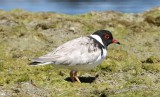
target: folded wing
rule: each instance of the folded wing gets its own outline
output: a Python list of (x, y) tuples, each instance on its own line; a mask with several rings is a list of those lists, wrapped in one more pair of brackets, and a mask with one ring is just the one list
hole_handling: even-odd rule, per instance
[(94, 40), (88, 37), (81, 37), (67, 42), (64, 44), (60, 46), (55, 50), (45, 55), (38, 58), (36, 58), (32, 59), (32, 63), (35, 62), (37, 63), (38, 62), (42, 64), (46, 64), (49, 63), (47, 64), (64, 65), (78, 65), (89, 64), (97, 60), (98, 57), (101, 56), (101, 49), (98, 48), (98, 44), (95, 44)]

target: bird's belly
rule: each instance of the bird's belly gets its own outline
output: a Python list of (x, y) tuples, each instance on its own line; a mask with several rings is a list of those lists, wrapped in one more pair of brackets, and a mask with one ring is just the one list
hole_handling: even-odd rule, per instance
[(107, 54), (107, 52), (104, 48), (103, 51), (103, 55), (102, 56), (100, 55), (95, 61), (85, 64), (81, 64), (67, 65), (59, 65), (61, 64), (57, 65), (52, 65), (59, 68), (66, 68), (71, 70), (75, 70), (80, 71), (78, 70), (83, 71), (88, 71), (92, 69), (100, 64), (101, 64), (101, 63), (105, 58)]
[(90, 64), (81, 65), (77, 65), (72, 69), (74, 70), (87, 71), (91, 70), (92, 69), (100, 64), (101, 64), (102, 60), (101, 62), (97, 62)]
[(105, 59), (97, 59), (95, 62), (87, 64), (83, 64), (79, 65), (81, 64), (73, 65), (52, 65), (55, 67), (60, 68), (64, 68), (72, 70), (75, 70), (80, 71), (78, 70), (83, 71), (88, 71), (92, 69), (100, 64), (101, 64), (101, 62)]

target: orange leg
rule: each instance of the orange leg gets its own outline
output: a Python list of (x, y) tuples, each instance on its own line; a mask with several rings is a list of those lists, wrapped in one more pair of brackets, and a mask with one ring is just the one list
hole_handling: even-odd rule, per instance
[(75, 80), (80, 83), (81, 83), (81, 82), (78, 77), (77, 74), (78, 71), (71, 70), (70, 73), (70, 75), (72, 82), (75, 82)]
[(72, 69), (70, 72), (70, 77), (73, 83), (74, 81), (75, 83), (74, 75), (74, 71)]

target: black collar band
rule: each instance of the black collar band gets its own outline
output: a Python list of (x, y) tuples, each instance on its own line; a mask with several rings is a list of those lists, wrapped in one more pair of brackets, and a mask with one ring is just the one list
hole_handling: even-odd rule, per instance
[(101, 43), (94, 38), (90, 36), (87, 36), (92, 39), (97, 43), (99, 44), (97, 45), (103, 48), (105, 48)]
[(103, 54), (103, 49), (105, 49), (105, 47), (98, 41), (94, 38), (90, 36), (88, 36), (89, 38), (94, 40), (94, 42), (98, 44), (98, 48), (101, 49), (101, 57)]

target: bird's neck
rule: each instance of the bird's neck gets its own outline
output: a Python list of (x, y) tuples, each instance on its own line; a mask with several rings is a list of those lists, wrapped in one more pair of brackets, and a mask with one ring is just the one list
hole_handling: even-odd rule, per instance
[(95, 35), (89, 35), (96, 40), (104, 47), (106, 46), (104, 45), (101, 38), (99, 37), (101, 36)]

